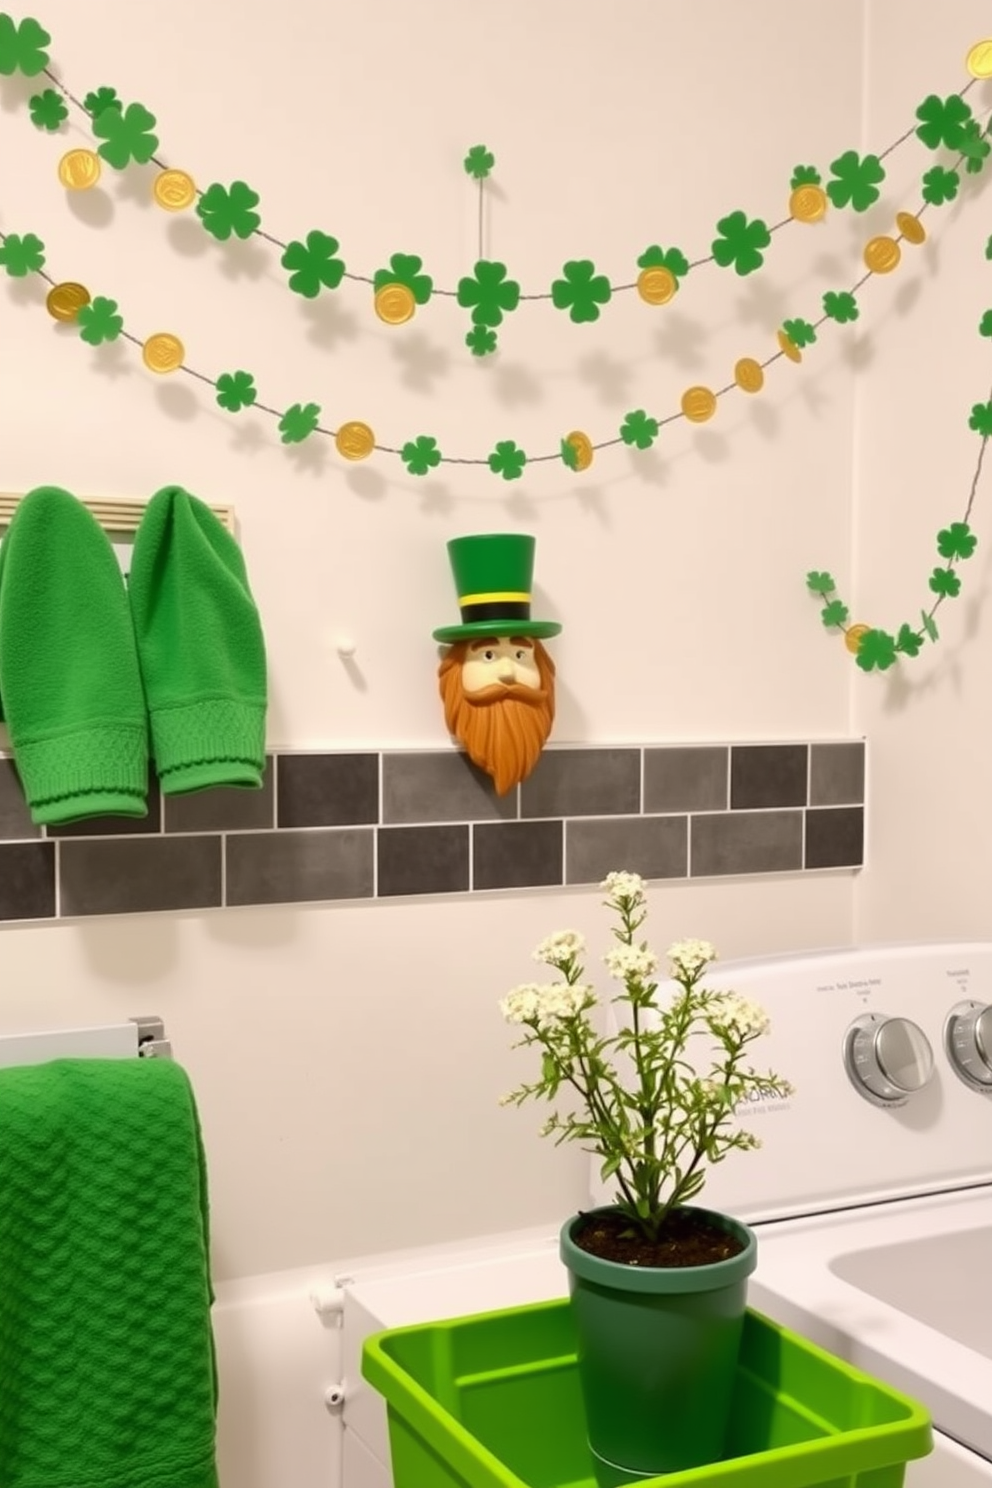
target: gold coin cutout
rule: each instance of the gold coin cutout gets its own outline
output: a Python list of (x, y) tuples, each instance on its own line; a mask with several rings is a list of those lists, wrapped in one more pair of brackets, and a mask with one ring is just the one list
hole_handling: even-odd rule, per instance
[(966, 63), (967, 70), (972, 77), (978, 79), (986, 79), (992, 76), (992, 40), (985, 39), (972, 46), (967, 54)]
[(790, 217), (802, 223), (815, 223), (821, 221), (826, 215), (828, 204), (826, 193), (819, 185), (807, 184), (795, 188), (790, 195), (789, 204)]
[(681, 401), (682, 412), (689, 421), (696, 422), (704, 422), (710, 419), (716, 411), (717, 401), (715, 395), (709, 388), (702, 386), (695, 386), (686, 390)]
[(383, 285), (375, 292), (374, 301), (375, 312), (379, 319), (387, 324), (398, 325), (406, 323), (414, 316), (416, 309), (416, 301), (413, 292), (407, 285), (395, 281)]
[(755, 393), (761, 390), (764, 384), (764, 372), (759, 362), (752, 358), (742, 358), (735, 363), (734, 376), (736, 385), (743, 391), (749, 393)]
[(901, 250), (897, 241), (891, 237), (882, 235), (870, 240), (864, 250), (864, 261), (869, 270), (874, 273), (883, 274), (893, 271), (899, 264), (901, 257)]
[(71, 150), (61, 157), (58, 168), (58, 177), (63, 186), (72, 190), (86, 190), (96, 185), (100, 177), (102, 165), (99, 156), (91, 150), (79, 148)]
[(166, 211), (183, 211), (194, 202), (196, 195), (195, 183), (189, 173), (176, 169), (167, 169), (158, 174), (153, 183), (153, 196), (156, 203)]
[(576, 455), (575, 469), (580, 472), (589, 468), (593, 462), (594, 452), (590, 437), (585, 432), (576, 430), (566, 435), (566, 443), (571, 445)]
[(907, 212), (898, 212), (896, 219), (896, 225), (903, 238), (912, 245), (917, 246), (923, 243), (926, 239), (926, 230), (914, 214)]
[(784, 330), (779, 330), (777, 337), (779, 348), (788, 359), (795, 363), (802, 363), (802, 350), (788, 337)]
[(156, 333), (147, 339), (142, 348), (142, 358), (149, 370), (158, 374), (170, 373), (181, 367), (185, 356), (185, 348), (179, 338), (170, 333)]
[(852, 654), (856, 655), (859, 649), (861, 638), (872, 628), (863, 622), (849, 627), (845, 633), (845, 645)]
[(90, 292), (81, 284), (74, 282), (66, 282), (54, 286), (49, 292), (46, 298), (46, 307), (51, 317), (57, 321), (64, 323), (69, 323), (75, 320), (79, 310), (90, 303), (91, 297)]
[(354, 461), (366, 458), (373, 452), (375, 445), (375, 436), (370, 426), (360, 421), (350, 421), (341, 425), (335, 436), (335, 445), (338, 452), (343, 458)]
[(644, 269), (637, 278), (637, 291), (642, 300), (650, 305), (659, 306), (668, 303), (677, 292), (678, 282), (674, 274), (664, 266), (652, 266)]

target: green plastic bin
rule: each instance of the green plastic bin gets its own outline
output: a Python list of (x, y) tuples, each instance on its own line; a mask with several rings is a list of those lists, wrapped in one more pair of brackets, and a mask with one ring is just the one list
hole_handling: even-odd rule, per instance
[[(381, 1332), (365, 1340), (362, 1374), (386, 1400), (395, 1488), (596, 1488), (576, 1365), (574, 1333), (567, 1299)], [(699, 1488), (902, 1488), (906, 1461), (927, 1455), (932, 1446), (930, 1418), (923, 1407), (757, 1313), (748, 1310), (737, 1374), (727, 1454), (720, 1462), (643, 1480), (647, 1488)]]

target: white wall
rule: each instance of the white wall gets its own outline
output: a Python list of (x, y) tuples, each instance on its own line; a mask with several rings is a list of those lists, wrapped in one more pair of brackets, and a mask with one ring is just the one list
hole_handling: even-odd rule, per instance
[[(347, 468), (326, 441), (287, 451), (262, 416), (223, 414), (199, 384), (150, 376), (132, 352), (103, 359), (50, 323), (32, 287), (0, 291), (3, 488), (58, 482), (79, 493), (136, 497), (177, 481), (211, 502), (234, 502), (271, 657), (270, 744), (284, 748), (444, 745), (430, 630), (457, 615), (443, 543), (456, 532), (514, 528), (538, 534), (538, 611), (561, 618), (559, 742), (870, 737), (872, 865), (864, 877), (862, 928), (923, 934), (925, 888), (893, 897), (909, 835), (894, 793), (911, 734), (921, 759), (943, 744), (955, 656), (977, 699), (976, 642), (948, 624), (938, 684), (898, 713), (820, 626), (803, 584), (807, 568), (832, 567), (854, 597), (887, 615), (901, 582), (915, 595), (929, 568), (914, 526), (892, 526), (909, 473), (926, 467), (924, 537), (955, 514), (972, 447), (963, 424), (973, 394), (938, 348), (965, 344), (982, 306), (981, 206), (940, 217), (946, 244), (862, 294), (862, 335), (828, 325), (801, 367), (776, 363), (759, 398), (729, 397), (709, 427), (670, 426), (647, 457), (605, 450), (585, 477), (539, 465), (513, 486), (460, 466), (420, 482), (384, 456)], [(460, 164), (467, 147), (485, 141), (497, 156), (485, 244), (528, 289), (546, 289), (566, 258), (589, 256), (616, 281), (636, 276), (636, 256), (652, 241), (706, 254), (717, 218), (738, 207), (773, 222), (786, 215), (791, 168), (859, 146), (867, 90), (873, 146), (897, 137), (926, 92), (959, 86), (965, 49), (983, 30), (977, 0), (924, 20), (883, 60), (882, 39), (908, 25), (896, 0), (874, 0), (866, 78), (863, 7), (857, 0), (609, 7), (581, 3), (319, 6), (314, 3), (141, 6), (49, 0), (37, 13), (54, 35), (53, 59), (75, 93), (108, 82), (158, 115), (162, 155), (206, 183), (244, 177), (261, 193), (263, 225), (286, 240), (317, 226), (338, 236), (349, 267), (368, 274), (394, 251), (419, 251), (439, 284), (451, 287), (476, 257), (476, 195)], [(494, 1009), (497, 996), (532, 973), (531, 946), (555, 926), (599, 929), (596, 892), (583, 890), (442, 901), (135, 918), (3, 930), (0, 1026), (15, 1028), (159, 1011), (197, 1085), (210, 1156), (219, 1277), (554, 1219), (582, 1197), (582, 1159), (537, 1141), (539, 1113), (499, 1111), (495, 1097), (524, 1074)], [(322, 402), (328, 424), (361, 417), (389, 444), (429, 431), (450, 454), (484, 455), (502, 437), (545, 452), (575, 426), (609, 438), (631, 407), (673, 411), (688, 383), (724, 384), (738, 355), (767, 355), (783, 317), (816, 317), (822, 292), (854, 281), (865, 225), (846, 214), (777, 234), (763, 272), (746, 280), (708, 266), (689, 276), (674, 305), (655, 311), (623, 296), (590, 328), (540, 304), (510, 316), (493, 364), (475, 364), (462, 345), (468, 315), (437, 299), (403, 330), (381, 326), (355, 284), (310, 305), (289, 294), (276, 251), (255, 243), (221, 249), (190, 220), (171, 221), (145, 201), (146, 173), (106, 179), (102, 197), (66, 197), (54, 175), (67, 141), (37, 134), (5, 79), (0, 98), (1, 228), (41, 235), (54, 273), (118, 298), (129, 329), (180, 333), (191, 365), (208, 373), (247, 367), (268, 403)], [(855, 880), (829, 875), (655, 888), (657, 939), (705, 934), (731, 956), (847, 942), (854, 932)], [(934, 406), (955, 473), (945, 496), (936, 454), (904, 441)], [(921, 833), (946, 813), (935, 771), (920, 809)], [(333, 645), (342, 632), (357, 640), (357, 673), (342, 666)], [(923, 867), (928, 886), (968, 877), (944, 864)], [(965, 326), (945, 333), (941, 308), (961, 304)], [(911, 143), (895, 159), (918, 172), (923, 151)], [(856, 511), (864, 559), (853, 573), (852, 520)], [(939, 350), (920, 351), (924, 325)]]

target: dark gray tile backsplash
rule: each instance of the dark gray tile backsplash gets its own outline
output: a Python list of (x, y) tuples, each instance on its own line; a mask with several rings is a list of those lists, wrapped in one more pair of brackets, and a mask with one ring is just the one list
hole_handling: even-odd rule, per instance
[(13, 760), (0, 757), (0, 921), (193, 909), (464, 893), (599, 883), (611, 869), (633, 870), (652, 881), (860, 868), (864, 862), (865, 742), (843, 740), (793, 743), (548, 748), (523, 786), (497, 798), (491, 780), (456, 749), (275, 753), (268, 758), (262, 790), (215, 789), (162, 799), (152, 778), (146, 819), (93, 818), (44, 832), (30, 820)]
[(351, 754), (279, 754), (277, 766), (278, 827), (340, 826), (376, 823), (379, 819), (379, 753), (370, 752)]
[(530, 776), (521, 786), (521, 817), (528, 818), (591, 816), (638, 813), (640, 809), (641, 750), (625, 748), (608, 749), (583, 748), (545, 751)]
[(217, 835), (173, 837), (94, 838), (87, 840), (63, 840), (59, 846), (60, 915), (66, 916), (100, 915), (219, 907), (222, 903), (222, 839)]
[(491, 778), (476, 767), (462, 752), (442, 752), (384, 753), (382, 759), (382, 821), (387, 824), (456, 821), (466, 822), (491, 819), (516, 819), (518, 812), (518, 788), (503, 797), (497, 796)]

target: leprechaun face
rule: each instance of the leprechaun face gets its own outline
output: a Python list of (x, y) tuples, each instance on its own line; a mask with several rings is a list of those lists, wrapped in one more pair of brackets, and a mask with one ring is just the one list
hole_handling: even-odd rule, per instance
[(503, 689), (518, 687), (540, 690), (542, 685), (533, 640), (517, 637), (493, 637), (469, 643), (461, 671), (462, 688), (466, 694), (477, 700), (490, 688)]
[(541, 641), (509, 636), (460, 642), (450, 647), (441, 661), (438, 674), (448, 730), (465, 748), (471, 760), (493, 778), (497, 793), (503, 795), (528, 776), (536, 763), (553, 726), (555, 707), (555, 666)]

